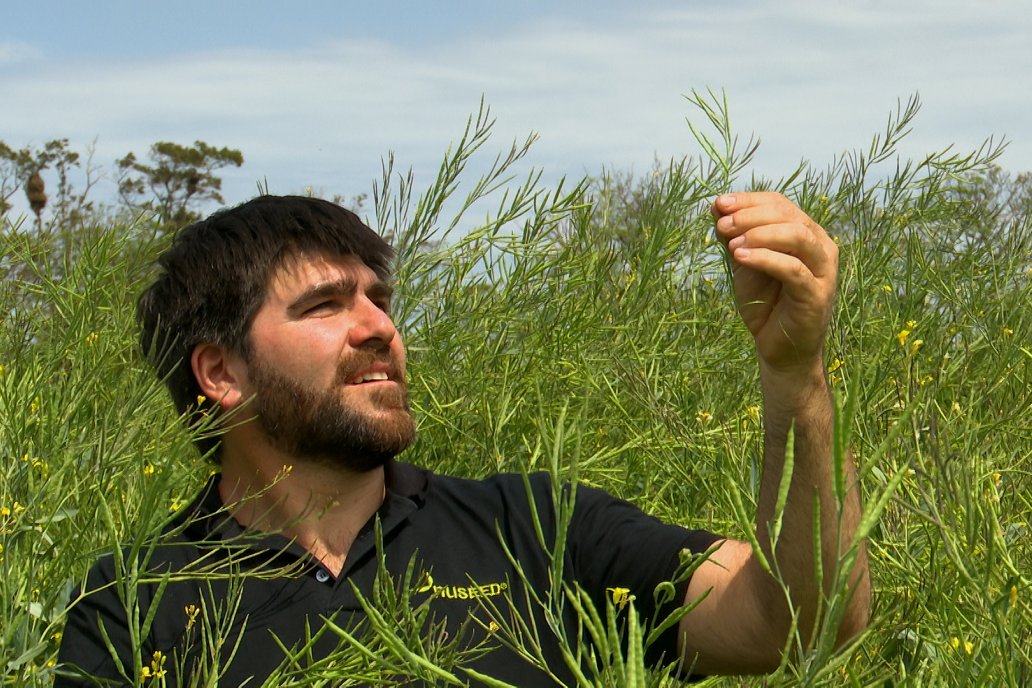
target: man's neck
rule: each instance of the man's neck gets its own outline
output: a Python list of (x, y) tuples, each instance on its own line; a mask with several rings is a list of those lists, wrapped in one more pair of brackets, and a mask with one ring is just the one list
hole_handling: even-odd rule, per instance
[(297, 541), (336, 576), (342, 570), (349, 550), (361, 529), (383, 503), (385, 496), (384, 468), (358, 473), (329, 465), (298, 460), (275, 451), (245, 454), (224, 449), (219, 495), (241, 526), (256, 530), (280, 533)]

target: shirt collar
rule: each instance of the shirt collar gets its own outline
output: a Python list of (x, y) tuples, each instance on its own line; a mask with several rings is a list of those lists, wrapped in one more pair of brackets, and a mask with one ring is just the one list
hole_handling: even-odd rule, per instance
[[(211, 476), (192, 504), (183, 510), (175, 522), (190, 540), (200, 542), (226, 541), (249, 536), (247, 532), (233, 517), (222, 501), (218, 487), (222, 475), (217, 473)], [(382, 505), (362, 530), (371, 530), (376, 517), (380, 518), (382, 531), (385, 535), (396, 527), (414, 511), (424, 504), (431, 471), (391, 459), (384, 465), (385, 473), (386, 496)], [(265, 549), (284, 549), (285, 538), (275, 534), (250, 534), (253, 539), (249, 546)]]
[(391, 459), (385, 466), (385, 480), (387, 491), (401, 497), (413, 500), (419, 506), (424, 504), (429, 481), (430, 471), (402, 462), (398, 462)]

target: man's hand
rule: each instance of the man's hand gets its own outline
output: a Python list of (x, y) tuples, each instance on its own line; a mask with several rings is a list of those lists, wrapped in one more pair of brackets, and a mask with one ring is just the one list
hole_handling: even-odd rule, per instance
[(823, 343), (830, 318), (836, 289), (838, 248), (822, 227), (781, 194), (770, 192), (731, 193), (718, 197), (712, 207), (718, 237), (727, 247), (731, 257), (737, 305), (744, 321), (755, 339), (761, 363), (772, 373), (791, 373), (802, 370), (812, 370), (822, 363)]

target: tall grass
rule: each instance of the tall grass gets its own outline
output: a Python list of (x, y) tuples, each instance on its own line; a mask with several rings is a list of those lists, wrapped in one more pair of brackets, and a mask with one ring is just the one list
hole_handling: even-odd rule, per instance
[[(443, 161), (438, 178), (422, 194), (388, 162), (370, 221), (399, 247), (397, 318), (409, 344), (411, 396), (419, 419), (419, 438), (404, 458), (449, 473), (479, 477), (498, 471), (549, 469), (622, 496), (667, 520), (743, 538), (757, 497), (762, 434), (757, 369), (750, 339), (735, 314), (708, 207), (714, 194), (728, 189), (769, 188), (784, 191), (832, 233), (842, 248), (840, 294), (826, 352), (843, 428), (861, 469), (876, 595), (871, 628), (844, 652), (834, 653), (827, 642), (808, 643), (772, 678), (710, 678), (711, 685), (1027, 685), (1032, 679), (1030, 496), (1032, 492), (1032, 230), (1030, 217), (994, 214), (959, 191), (1000, 153), (991, 143), (972, 153), (937, 152), (918, 160), (900, 160), (895, 147), (916, 120), (916, 102), (899, 107), (873, 142), (819, 168), (806, 164), (780, 180), (745, 179), (755, 144), (736, 140), (722, 99), (695, 95), (692, 118), (701, 153), (671, 162), (638, 181), (617, 174), (546, 187), (537, 172), (514, 179), (512, 171), (530, 148), (530, 140), (502, 150), (481, 176), (465, 167), (490, 147), (491, 116), (481, 110)], [(146, 241), (144, 226), (92, 227), (72, 251), (10, 222), (4, 227), (0, 295), (0, 660), (8, 686), (48, 684), (71, 591), (96, 556), (155, 530), (192, 495), (208, 472), (159, 385), (136, 352), (131, 306), (161, 241)], [(462, 682), (465, 650), (425, 635), (419, 609), (409, 609), (403, 585), (369, 592), (385, 619), (373, 636), (343, 640), (369, 653), (299, 674), (286, 667), (274, 680), (288, 686), (392, 675)], [(583, 610), (604, 667), (588, 684), (666, 683), (663, 672), (642, 673), (639, 657), (608, 638), (607, 610)], [(548, 603), (578, 604), (574, 594)]]

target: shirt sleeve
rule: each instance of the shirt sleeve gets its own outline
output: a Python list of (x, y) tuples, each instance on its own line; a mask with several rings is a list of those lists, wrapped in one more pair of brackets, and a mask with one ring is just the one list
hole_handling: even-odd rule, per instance
[[(616, 498), (600, 490), (577, 485), (574, 513), (570, 523), (568, 544), (577, 580), (591, 596), (600, 614), (607, 600), (620, 599), (624, 594), (632, 596), (636, 611), (647, 628), (661, 620), (683, 603), (689, 579), (675, 583), (675, 593), (671, 602), (657, 609), (654, 592), (658, 585), (673, 578), (679, 565), (681, 551), (686, 549), (695, 554), (704, 552), (722, 536), (701, 530), (692, 530), (665, 523), (644, 513), (631, 503)], [(672, 661), (676, 656), (676, 624), (646, 651), (646, 662), (655, 665), (662, 661)]]

